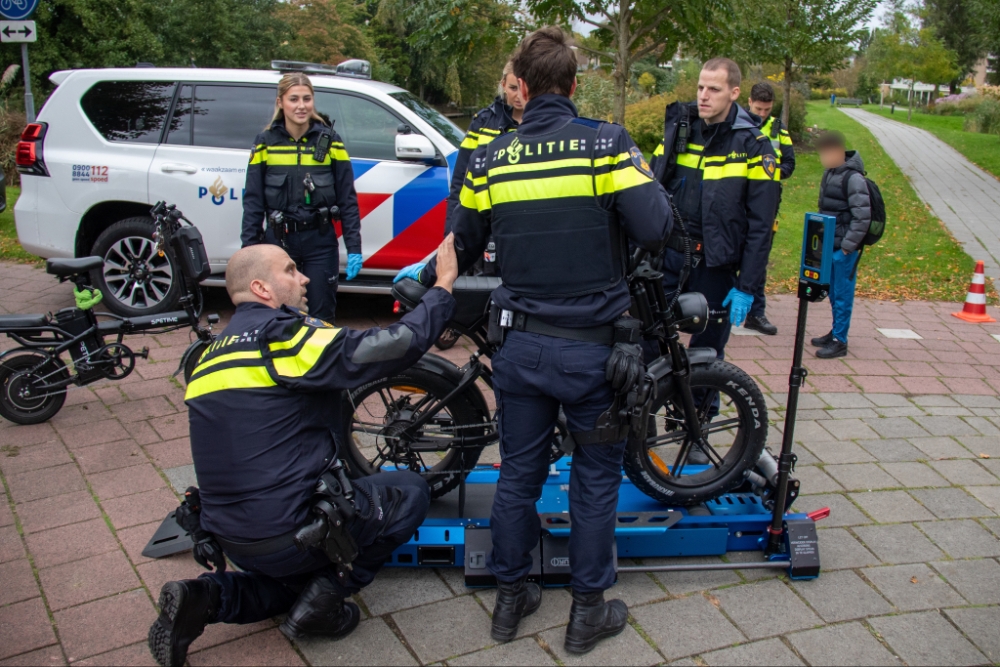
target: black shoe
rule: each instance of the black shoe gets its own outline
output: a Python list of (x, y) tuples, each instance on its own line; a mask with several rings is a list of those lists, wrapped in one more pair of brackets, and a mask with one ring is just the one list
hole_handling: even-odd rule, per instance
[(157, 663), (163, 667), (181, 667), (185, 662), (189, 645), (202, 634), (206, 626), (217, 614), (220, 602), (220, 592), (217, 584), (209, 579), (201, 578), (193, 580), (172, 581), (163, 585), (159, 598), (160, 614), (148, 632), (148, 646)]
[(440, 350), (444, 351), (452, 348), (461, 337), (462, 333), (454, 329), (448, 328), (443, 332), (435, 343), (435, 346)]
[(777, 327), (769, 321), (765, 315), (761, 315), (760, 317), (748, 316), (743, 324), (744, 328), (753, 330), (769, 336), (777, 335), (778, 331)]
[(847, 344), (834, 339), (830, 343), (815, 352), (815, 356), (821, 359), (829, 359), (846, 356), (848, 348)]
[(811, 339), (811, 344), (816, 347), (825, 347), (834, 341), (833, 334), (831, 330), (829, 333), (823, 336), (818, 337)]
[(541, 590), (537, 584), (522, 581), (512, 583), (499, 583), (492, 621), (491, 635), (493, 639), (501, 643), (510, 642), (516, 635), (518, 626), (521, 619), (532, 614), (539, 608), (541, 600)]
[(689, 451), (686, 463), (685, 465), (707, 465), (710, 463), (710, 459), (704, 451), (695, 445), (692, 445)]
[(326, 576), (321, 575), (313, 578), (299, 596), (288, 613), (286, 620), (278, 628), (288, 639), (296, 639), (308, 635), (316, 635), (335, 640), (345, 637), (357, 627), (360, 619), (360, 609), (352, 602), (345, 602), (345, 594), (342, 588)]
[(569, 624), (566, 631), (564, 647), (569, 654), (585, 654), (592, 650), (601, 639), (617, 636), (624, 630), (627, 624), (628, 612), (627, 606), (620, 600), (604, 601), (602, 592), (584, 595), (574, 592)]

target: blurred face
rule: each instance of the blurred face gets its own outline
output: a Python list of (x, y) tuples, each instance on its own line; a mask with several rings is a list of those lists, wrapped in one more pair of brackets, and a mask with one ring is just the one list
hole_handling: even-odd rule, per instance
[(819, 150), (819, 156), (822, 166), (826, 169), (834, 169), (844, 164), (846, 158), (844, 149), (837, 147), (828, 147)]
[(751, 99), (750, 101), (749, 108), (750, 112), (766, 120), (771, 114), (774, 105), (773, 101), (769, 102), (762, 102)]
[(520, 96), (518, 81), (514, 74), (510, 73), (503, 80), (502, 85), (506, 98), (506, 103), (515, 109), (523, 109), (524, 104)]
[(308, 278), (297, 270), (295, 262), (283, 251), (279, 249), (268, 258), (270, 266), (270, 278), (266, 281), (254, 281), (257, 285), (251, 285), (252, 290), (260, 296), (264, 296), (275, 307), (285, 305), (307, 311), (306, 286), (309, 282)]
[(699, 77), (697, 101), (699, 117), (709, 124), (713, 124), (724, 121), (728, 114), (732, 103), (739, 97), (740, 87), (729, 87), (727, 69), (721, 68), (717, 70), (702, 70)]
[(279, 98), (279, 103), (284, 113), (286, 121), (290, 121), (298, 125), (304, 125), (310, 122), (310, 119), (314, 111), (314, 102), (313, 95), (309, 87), (304, 85), (297, 85), (290, 88), (283, 97)]

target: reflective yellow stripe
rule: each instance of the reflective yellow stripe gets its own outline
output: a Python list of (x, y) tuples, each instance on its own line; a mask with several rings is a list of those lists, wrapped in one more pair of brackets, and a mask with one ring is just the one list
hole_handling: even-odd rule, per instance
[(330, 149), (328, 153), (324, 158), (322, 162), (315, 160), (312, 154), (303, 153), (302, 156), (301, 165), (306, 166), (329, 166), (331, 163), (331, 156), (334, 152), (334, 149)]
[(299, 330), (290, 340), (277, 342), (269, 344), (269, 348), (272, 352), (294, 348), (306, 335), (313, 328), (302, 325)]
[(725, 163), (727, 159), (727, 156), (705, 156), (703, 160), (704, 164), (713, 163)]
[(757, 156), (748, 159), (747, 162), (748, 165), (752, 165), (756, 163), (762, 162), (763, 156)]
[(688, 153), (683, 153), (678, 155), (676, 161), (677, 165), (696, 169), (700, 169), (701, 156)]
[(651, 183), (652, 179), (647, 176), (634, 167), (630, 166), (623, 169), (617, 169), (608, 173), (598, 174), (595, 179), (597, 186), (597, 194), (602, 195), (620, 191), (636, 186)]
[(268, 152), (265, 146), (258, 146), (254, 152), (251, 155), (249, 163), (251, 165), (265, 163), (268, 157)]
[(330, 158), (337, 161), (348, 161), (350, 160), (348, 152), (342, 148), (335, 148), (331, 147), (329, 154)]
[(492, 203), (501, 204), (510, 202), (551, 199), (569, 197), (594, 196), (593, 181), (591, 174), (584, 175), (571, 175), (545, 178), (529, 179), (493, 184), (489, 186), (489, 193)]
[(473, 138), (470, 132), (464, 139), (460, 145), (460, 148), (474, 150), (479, 144), (479, 138)]
[(214, 392), (231, 389), (239, 389), (260, 388), (277, 386), (264, 366), (253, 366), (251, 367), (238, 367), (220, 370), (206, 374), (202, 377), (192, 380), (186, 391), (185, 400), (190, 400)]
[(477, 178), (473, 177), (471, 180), (473, 186), (478, 186), (485, 185), (488, 180), (487, 176)]
[(485, 212), (491, 210), (492, 204), (491, 198), (489, 190), (485, 189), (474, 194), (475, 204), (475, 209), (481, 212)]
[(704, 152), (704, 146), (695, 144), (688, 143), (687, 146), (687, 151)]
[(488, 144), (494, 139), (498, 137), (486, 135), (480, 135), (478, 141), (477, 146), (483, 146)]
[(591, 161), (586, 158), (564, 158), (566, 159), (555, 160), (533, 163), (518, 164), (492, 168), (488, 171), (489, 176), (496, 176), (511, 173), (519, 173), (548, 170), (571, 167), (580, 167), (591, 168)]
[(607, 165), (616, 165), (620, 162), (625, 161), (631, 161), (631, 155), (626, 152), (616, 155), (603, 157), (601, 158), (597, 158), (593, 161), (593, 165), (595, 168)]
[(793, 143), (790, 136), (787, 132), (782, 131), (780, 135), (780, 141), (781, 145), (792, 145)]
[(476, 194), (473, 189), (466, 185), (464, 185), (460, 191), (459, 200), (461, 205), (472, 210), (479, 210), (477, 204)]
[(276, 154), (273, 152), (269, 152), (266, 157), (266, 164), (274, 166), (293, 166), (298, 164), (298, 153)]
[(491, 134), (495, 136), (498, 136), (502, 133), (498, 130), (496, 130), (489, 128), (483, 127), (479, 129), (480, 134), (481, 133), (486, 133)]
[(664, 155), (664, 147), (662, 141), (656, 148), (653, 153), (653, 156), (660, 156)]
[(296, 355), (284, 357), (276, 357), (272, 359), (275, 370), (279, 375), (286, 377), (301, 377), (314, 367), (325, 349), (334, 339), (339, 332), (340, 328), (325, 328), (321, 329), (312, 329), (314, 333), (306, 340), (301, 349)]
[(762, 166), (756, 166), (749, 169), (749, 171), (744, 174), (749, 180), (763, 180), (768, 181), (775, 180), (779, 180), (779, 172), (776, 170), (773, 177), (766, 172)]
[[(703, 176), (703, 180), (719, 180), (725, 178), (746, 178), (748, 171), (746, 163), (733, 163), (716, 166), (705, 166)], [(763, 173), (763, 167), (756, 167), (753, 169), (758, 169)]]
[(250, 359), (261, 359), (262, 355), (260, 351), (244, 351), (240, 352), (235, 352), (221, 355), (210, 360), (198, 364), (195, 369), (196, 374), (206, 369), (216, 365), (230, 361)]

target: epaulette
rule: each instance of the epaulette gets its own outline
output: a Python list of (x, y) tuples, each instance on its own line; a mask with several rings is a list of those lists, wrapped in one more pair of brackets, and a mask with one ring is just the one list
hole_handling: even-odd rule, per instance
[(589, 127), (593, 129), (598, 129), (605, 122), (585, 117), (575, 117), (571, 122), (579, 124)]

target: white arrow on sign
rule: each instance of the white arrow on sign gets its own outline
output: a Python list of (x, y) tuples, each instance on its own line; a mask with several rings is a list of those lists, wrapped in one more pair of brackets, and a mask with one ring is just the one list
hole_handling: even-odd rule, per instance
[(0, 21), (0, 43), (12, 43), (16, 42), (29, 43), (36, 42), (37, 37), (35, 21)]

